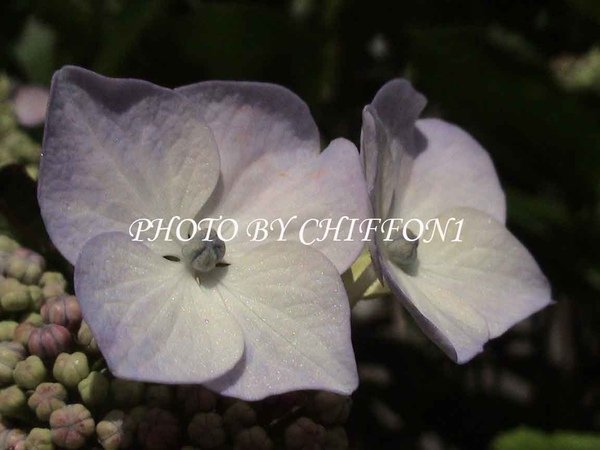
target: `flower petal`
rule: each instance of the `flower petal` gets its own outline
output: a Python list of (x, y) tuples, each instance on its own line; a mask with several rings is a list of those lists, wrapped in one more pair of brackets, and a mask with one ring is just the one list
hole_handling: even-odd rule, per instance
[[(243, 172), (224, 200), (215, 210), (215, 214), (233, 218), (239, 223), (238, 238), (228, 243), (228, 262), (267, 241), (282, 240), (297, 241), (301, 238), (315, 248), (323, 252), (334, 264), (341, 273), (346, 270), (359, 255), (363, 247), (357, 223), (369, 216), (370, 206), (358, 153), (355, 146), (345, 139), (336, 139), (321, 154), (292, 163), (285, 159), (285, 152), (266, 155)], [(259, 234), (256, 240), (250, 239), (248, 233), (253, 237), (254, 225), (250, 224), (258, 218), (265, 219), (270, 222), (282, 219), (273, 226), (264, 242), (257, 241), (263, 238)], [(332, 227), (340, 224), (336, 241), (334, 230), (325, 235), (327, 222), (317, 223), (329, 219)], [(234, 234), (224, 227), (223, 234), (227, 236)], [(353, 231), (351, 219), (356, 219)], [(282, 229), (287, 224), (284, 234)]]
[(458, 127), (438, 119), (424, 119), (417, 122), (417, 127), (427, 138), (427, 146), (414, 160), (408, 183), (398, 189), (394, 202), (393, 214), (406, 219), (417, 218), (425, 221), (436, 216), (446, 209), (456, 207), (467, 207), (477, 209), (489, 214), (501, 222), (505, 222), (506, 211), (505, 198), (492, 162), (486, 151), (467, 133)]
[(169, 261), (156, 254), (142, 243), (132, 242), (129, 236), (117, 231), (93, 237), (83, 248), (75, 266), (75, 288), (83, 313), (113, 374), (119, 377), (144, 381), (167, 383), (202, 383), (219, 376), (231, 369), (243, 355), (244, 343), (240, 327), (223, 306), (222, 302), (211, 286), (200, 286), (182, 264)]
[(297, 243), (276, 242), (263, 245), (251, 251), (230, 267), (217, 288), (226, 307), (237, 320), (243, 330), (246, 346), (244, 357), (235, 369), (207, 386), (224, 394), (249, 400), (261, 399), (267, 396), (300, 389), (323, 389), (345, 394), (351, 393), (357, 387), (357, 374), (350, 337), (350, 312), (345, 290), (336, 269), (320, 252)]
[(273, 153), (284, 153), (291, 161), (310, 155), (316, 155), (321, 150), (318, 130), (307, 106), (299, 97), (285, 88), (274, 84), (251, 82), (209, 81), (178, 88), (177, 92), (191, 100), (198, 108), (213, 132), (221, 156), (221, 190), (226, 194), (246, 168), (265, 155)]
[[(133, 221), (140, 218), (162, 218), (167, 221), (174, 215), (193, 218), (209, 197), (217, 182), (219, 170), (218, 154), (211, 132), (198, 118), (198, 111), (183, 97), (172, 91), (138, 80), (107, 78), (77, 67), (66, 67), (57, 72), (53, 79), (43, 147), (38, 193), (42, 215), (52, 240), (67, 259), (73, 264), (88, 238), (109, 231), (127, 231)], [(171, 248), (160, 238), (150, 246), (165, 253)]]
[(452, 242), (456, 235), (443, 241), (438, 235), (429, 243), (421, 242), (418, 248), (418, 268), (415, 275), (409, 275), (384, 258), (380, 259), (385, 281), (412, 314), (428, 336), (442, 348), (451, 358), (460, 363), (467, 361), (481, 351), (485, 342), (502, 334), (514, 324), (546, 306), (551, 302), (549, 285), (534, 259), (519, 241), (499, 222), (492, 217), (477, 210), (466, 208), (456, 208), (443, 213), (439, 218), (444, 224), (449, 218), (464, 219), (460, 242)]
[[(331, 218), (334, 225), (341, 216), (360, 219), (368, 217), (370, 209), (358, 154), (353, 144), (345, 140), (335, 140), (321, 155), (318, 130), (305, 103), (294, 94), (283, 87), (263, 83), (229, 82), (216, 81), (200, 83), (177, 90), (192, 100), (203, 112), (205, 119), (212, 129), (219, 148), (221, 164), (221, 176), (219, 185), (208, 207), (202, 211), (202, 216), (233, 218), (239, 222), (240, 239), (228, 243), (228, 259), (262, 243), (250, 240), (246, 232), (247, 226), (252, 220), (264, 218), (270, 220), (281, 219), (285, 223), (294, 216), (299, 217), (291, 221), (285, 238), (298, 241), (299, 227), (308, 218), (324, 219)], [(328, 241), (315, 242), (314, 246), (325, 253), (342, 273), (360, 253), (363, 246), (359, 239), (343, 242)], [(323, 233), (311, 226), (305, 233), (308, 240)], [(350, 222), (346, 221), (340, 229), (339, 236), (348, 236)], [(269, 239), (279, 238), (277, 226), (269, 235)]]
[(363, 123), (361, 137), (361, 149), (370, 196), (373, 203), (376, 217), (387, 218), (396, 186), (404, 187), (412, 166), (412, 162), (424, 146), (423, 138), (415, 127), (415, 123), (426, 104), (426, 98), (416, 91), (406, 79), (395, 79), (385, 84), (376, 94), (371, 104), (367, 106), (363, 112)]

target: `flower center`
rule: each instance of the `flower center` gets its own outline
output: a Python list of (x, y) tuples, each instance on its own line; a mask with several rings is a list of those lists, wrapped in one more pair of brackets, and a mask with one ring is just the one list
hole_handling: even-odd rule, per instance
[(210, 272), (221, 263), (225, 255), (226, 248), (225, 244), (217, 235), (215, 231), (212, 230), (207, 240), (205, 234), (200, 233), (194, 239), (183, 245), (182, 250), (183, 259), (190, 270), (196, 275)]
[(417, 263), (417, 250), (419, 242), (414, 233), (410, 229), (406, 228), (401, 232), (391, 241), (385, 242), (388, 256), (391, 261), (405, 272), (410, 274), (415, 271)]

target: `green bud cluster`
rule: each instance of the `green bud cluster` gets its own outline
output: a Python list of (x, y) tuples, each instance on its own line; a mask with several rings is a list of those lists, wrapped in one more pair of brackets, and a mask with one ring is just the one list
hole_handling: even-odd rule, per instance
[(1, 302), (0, 319), (0, 448), (52, 450), (57, 449), (103, 448), (111, 450), (124, 449), (229, 449), (244, 450), (299, 449), (314, 448), (340, 450), (348, 448), (348, 440), (343, 426), (350, 412), (351, 398), (325, 392), (294, 392), (255, 402), (246, 402), (220, 396), (199, 385), (172, 385), (144, 383), (116, 378), (109, 371), (88, 325), (82, 320), (77, 298), (67, 293), (67, 281), (60, 273), (44, 272), (45, 264), (42, 257), (0, 235), (0, 251), (5, 261), (16, 257), (25, 258), (40, 270), (8, 270), (6, 265), (0, 267), (0, 299), (9, 299)]

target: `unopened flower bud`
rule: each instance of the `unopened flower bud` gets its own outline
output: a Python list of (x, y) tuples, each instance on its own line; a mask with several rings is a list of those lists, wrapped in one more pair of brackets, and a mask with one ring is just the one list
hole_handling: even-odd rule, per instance
[(76, 341), (86, 352), (91, 354), (95, 354), (99, 353), (99, 349), (96, 341), (92, 334), (91, 330), (88, 325), (85, 321), (81, 321), (79, 329), (76, 336)]
[(52, 441), (51, 433), (50, 429), (44, 428), (33, 428), (29, 433), (25, 441), (25, 446), (27, 450), (54, 450), (54, 445)]
[(34, 285), (30, 285), (32, 286), (28, 286), (28, 290), (31, 301), (30, 307), (35, 311), (39, 311), (43, 303), (44, 299), (43, 293), (41, 287)]
[(29, 336), (28, 346), (30, 353), (34, 354), (45, 360), (49, 360), (55, 358), (61, 353), (69, 351), (72, 345), (72, 340), (71, 335), (67, 329), (61, 325), (51, 324), (34, 329)]
[(66, 406), (53, 412), (50, 417), (49, 421), (51, 430), (52, 440), (56, 445), (69, 449), (78, 449), (83, 447), (86, 441), (94, 432), (95, 428), (95, 424), (90, 412), (82, 404), (75, 404)]
[(286, 449), (293, 450), (306, 450), (319, 448), (323, 448), (325, 442), (326, 430), (322, 425), (316, 423), (310, 419), (302, 416), (289, 426), (285, 431), (284, 437), (285, 441)]
[(47, 299), (41, 308), (41, 314), (44, 322), (61, 325), (73, 332), (77, 330), (81, 324), (82, 318), (81, 310), (78, 302), (75, 296), (69, 295), (63, 295)]
[(60, 383), (42, 383), (36, 387), (35, 391), (28, 400), (28, 405), (35, 413), (38, 418), (42, 421), (47, 421), (53, 412), (65, 406), (68, 395), (66, 389)]
[(150, 407), (157, 407), (168, 408), (172, 402), (174, 396), (173, 387), (168, 385), (160, 384), (153, 384), (146, 387), (145, 398), (145, 403)]
[(0, 321), (0, 341), (12, 341), (14, 337), (14, 333), (18, 323), (14, 321), (4, 320), (6, 321)]
[(19, 244), (17, 242), (5, 235), (0, 235), (0, 251), (2, 251), (8, 253), (12, 253), (19, 248)]
[(0, 414), (4, 417), (9, 417), (16, 418), (21, 416), (25, 410), (26, 400), (25, 394), (15, 385), (0, 390)]
[(198, 412), (207, 412), (211, 411), (216, 407), (217, 397), (213, 392), (200, 385), (183, 385), (177, 387), (177, 398), (179, 403), (183, 405), (183, 409), (186, 414), (191, 415)]
[(352, 402), (350, 397), (324, 391), (320, 391), (315, 394), (309, 407), (310, 413), (321, 423), (325, 425), (342, 424), (346, 422), (350, 413)]
[(269, 450), (273, 449), (273, 443), (264, 428), (257, 426), (253, 426), (253, 427), (243, 430), (236, 436), (235, 443), (235, 450)]
[(45, 268), (45, 261), (42, 256), (28, 249), (22, 248), (17, 248), (10, 256), (7, 261), (6, 274), (11, 277), (15, 278), (28, 285), (37, 284)]
[(88, 376), (90, 372), (87, 357), (83, 352), (76, 352), (72, 354), (61, 353), (57, 358), (54, 364), (53, 371), (54, 378), (68, 388), (75, 388), (82, 380)]
[(34, 389), (46, 379), (47, 373), (46, 369), (42, 361), (38, 356), (33, 355), (22, 361), (18, 362), (15, 367), (14, 376), (15, 383), (20, 387), (24, 389)]
[(44, 298), (48, 298), (64, 294), (67, 285), (66, 281), (64, 277), (61, 273), (55, 272), (45, 272), (40, 279), (39, 284), (42, 288)]
[(17, 363), (25, 358), (26, 353), (24, 348), (22, 345), (15, 342), (0, 342), (0, 384), (8, 384), (13, 382), (13, 372)]
[(100, 372), (92, 371), (86, 378), (79, 382), (77, 387), (84, 404), (88, 406), (96, 406), (102, 404), (106, 399), (108, 395), (110, 383), (106, 376)]
[(134, 434), (137, 433), (138, 428), (144, 419), (149, 409), (145, 406), (141, 405), (130, 409), (127, 415), (128, 422), (131, 426), (132, 431)]
[(96, 427), (96, 432), (98, 439), (98, 441), (104, 449), (111, 450), (126, 448), (131, 446), (133, 438), (131, 422), (127, 416), (121, 410), (113, 410), (106, 415), (103, 420), (98, 423)]
[(25, 346), (28, 344), (29, 338), (33, 329), (37, 328), (37, 326), (31, 323), (26, 322), (22, 322), (14, 329), (13, 340)]
[(6, 429), (0, 433), (0, 449), (13, 450), (25, 450), (25, 444), (26, 434), (22, 431), (18, 429)]
[(39, 327), (43, 325), (43, 321), (41, 316), (39, 313), (35, 312), (29, 312), (25, 314), (25, 315), (21, 317), (20, 322), (23, 323), (28, 323)]
[(27, 286), (23, 284), (17, 280), (13, 278), (0, 278), (0, 299), (6, 295), (10, 293), (21, 292), (27, 292)]
[(327, 430), (325, 440), (325, 448), (328, 450), (347, 450), (349, 447), (349, 443), (347, 435), (345, 430), (342, 426), (338, 426), (331, 429)]
[(139, 425), (138, 434), (138, 440), (142, 443), (143, 447), (149, 450), (159, 450), (175, 448), (179, 448), (180, 437), (180, 427), (177, 419), (171, 412), (158, 408), (153, 408), (148, 410), (143, 419)]
[(5, 293), (0, 299), (0, 305), (4, 311), (11, 312), (23, 311), (28, 309), (32, 304), (31, 297), (29, 291), (25, 285), (21, 285), (23, 289), (16, 289), (10, 292)]
[(230, 431), (232, 435), (235, 435), (245, 428), (249, 428), (257, 423), (257, 416), (256, 412), (249, 403), (241, 401), (237, 401), (226, 410), (223, 417), (226, 428)]
[(143, 383), (129, 380), (119, 379), (112, 379), (110, 386), (110, 394), (116, 406), (126, 408), (138, 405), (143, 400), (145, 387)]
[(222, 417), (216, 413), (199, 413), (193, 417), (187, 429), (189, 438), (203, 449), (211, 449), (220, 447), (226, 442), (226, 435)]

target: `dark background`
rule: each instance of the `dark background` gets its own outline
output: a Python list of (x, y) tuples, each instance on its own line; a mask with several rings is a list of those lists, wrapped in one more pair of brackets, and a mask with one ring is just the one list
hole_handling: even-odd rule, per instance
[[(48, 85), (53, 71), (65, 64), (81, 65), (107, 75), (143, 78), (169, 88), (206, 79), (264, 80), (287, 86), (308, 102), (326, 141), (340, 135), (358, 142), (362, 109), (385, 81), (398, 76), (408, 77), (430, 100), (426, 115), (444, 117), (471, 132), (491, 154), (508, 197), (509, 228), (528, 246), (551, 281), (555, 304), (488, 345), (487, 351), (465, 366), (456, 366), (425, 340), (401, 309), (388, 301), (362, 305), (356, 313), (354, 341), (362, 378), (347, 429), (356, 448), (486, 449), (495, 437), (522, 425), (547, 433), (566, 430), (577, 434), (597, 430), (600, 425), (599, 314), (600, 270), (600, 196), (600, 2), (595, 0), (531, 1), (456, 1), (308, 0), (286, 1), (110, 0), (2, 0), (0, 7), (0, 70), (18, 82)], [(495, 448), (528, 450), (538, 448), (509, 437), (495, 443)], [(583, 437), (572, 436), (570, 443), (555, 448), (599, 448), (592, 443), (582, 447)], [(40, 141), (41, 129), (28, 132)]]

